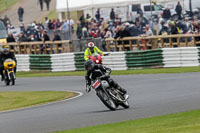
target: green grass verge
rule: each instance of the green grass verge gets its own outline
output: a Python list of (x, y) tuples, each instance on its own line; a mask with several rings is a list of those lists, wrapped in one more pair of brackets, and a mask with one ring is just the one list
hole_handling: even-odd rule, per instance
[[(171, 73), (178, 73), (195, 72), (200, 72), (200, 67), (185, 67), (181, 68), (170, 68), (154, 69), (150, 69), (134, 70), (128, 70), (118, 71), (114, 71), (113, 70), (112, 75), (126, 75), (143, 74), (159, 74), (164, 73), (162, 74)], [(17, 72), (17, 77), (44, 77), (61, 76), (83, 76), (87, 73), (85, 71), (81, 71), (67, 72), (37, 72), (31, 71), (33, 72)]]
[(58, 14), (57, 13), (55, 8), (54, 10), (50, 11), (47, 16), (45, 16), (42, 18), (43, 19), (39, 21), (45, 22), (45, 17), (47, 17), (52, 20), (55, 19), (59, 18), (58, 17)]
[(78, 129), (71, 130), (65, 131), (60, 131), (56, 133), (200, 133), (200, 110), (196, 110), (198, 111), (193, 111), (180, 113), (167, 115), (163, 116), (149, 118), (136, 120), (123, 122), (113, 124), (109, 124), (97, 126), (90, 127)]
[(1, 12), (9, 8), (18, 2), (23, 1), (21, 0), (0, 0), (0, 12)]
[(10, 110), (19, 108), (31, 106), (35, 105), (42, 104), (55, 101), (61, 100), (73, 97), (74, 96), (76, 96), (76, 93), (67, 92), (61, 91), (62, 92), (52, 91), (41, 91), (37, 92), (0, 92), (0, 111)]

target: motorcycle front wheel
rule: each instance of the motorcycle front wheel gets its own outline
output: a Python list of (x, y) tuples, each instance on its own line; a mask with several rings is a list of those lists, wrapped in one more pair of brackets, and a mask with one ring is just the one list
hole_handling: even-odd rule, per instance
[(15, 77), (13, 71), (10, 75), (11, 81), (13, 86), (14, 84), (15, 86)]
[(116, 105), (110, 96), (106, 96), (108, 95), (101, 90), (98, 90), (97, 93), (97, 95), (104, 104), (104, 105), (110, 109), (111, 110), (116, 110), (117, 106)]

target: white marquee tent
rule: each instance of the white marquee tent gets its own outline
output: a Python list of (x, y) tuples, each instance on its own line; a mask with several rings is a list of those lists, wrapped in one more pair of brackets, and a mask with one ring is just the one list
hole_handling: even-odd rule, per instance
[[(99, 8), (111, 7), (122, 6), (126, 6), (130, 4), (137, 3), (135, 2), (140, 3), (143, 1), (150, 1), (148, 0), (68, 0), (69, 8), (70, 11), (77, 10), (85, 10)], [(67, 0), (57, 0), (57, 4), (56, 6), (57, 12), (67, 11)]]
[[(67, 1), (68, 1), (69, 12), (70, 11), (83, 11), (94, 10), (98, 8), (109, 8), (120, 7), (124, 7), (133, 4), (149, 3), (150, 1), (151, 0), (57, 0), (56, 7), (56, 9), (59, 15), (59, 17), (60, 19), (62, 15), (62, 12), (66, 12), (68, 10), (67, 7)], [(162, 3), (180, 1), (184, 1), (182, 0), (157, 0), (158, 3)]]
[[(113, 7), (117, 7), (126, 6), (131, 4), (148, 3), (151, 1), (149, 0), (68, 0), (69, 9), (70, 11), (79, 10), (84, 10), (100, 8)], [(67, 0), (57, 0), (57, 2), (56, 6), (57, 12), (60, 12), (67, 11)], [(157, 2), (161, 3), (161, 2), (178, 1), (178, 0), (161, 0), (157, 0)], [(182, 1), (183, 0), (179, 0), (180, 1)]]

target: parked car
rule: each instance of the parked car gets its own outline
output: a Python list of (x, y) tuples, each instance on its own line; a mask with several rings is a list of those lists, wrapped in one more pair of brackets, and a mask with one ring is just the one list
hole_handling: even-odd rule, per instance
[(8, 35), (7, 36), (7, 31), (5, 25), (4, 27), (4, 23), (0, 21), (0, 43), (7, 43), (6, 39)]

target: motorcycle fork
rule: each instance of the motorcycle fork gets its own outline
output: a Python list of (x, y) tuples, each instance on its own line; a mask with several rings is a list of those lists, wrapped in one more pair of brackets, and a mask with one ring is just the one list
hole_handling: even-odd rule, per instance
[[(13, 69), (7, 69), (7, 76), (10, 81), (11, 79), (10, 74), (14, 72)], [(15, 74), (14, 77), (15, 79)]]
[(7, 69), (7, 76), (9, 80), (11, 79), (10, 74), (11, 73), (9, 69)]
[(101, 86), (100, 85), (101, 91), (102, 89), (109, 98), (110, 98), (110, 95), (106, 89)]

